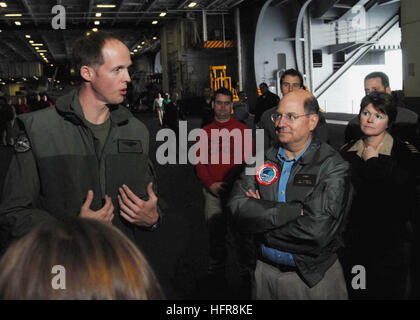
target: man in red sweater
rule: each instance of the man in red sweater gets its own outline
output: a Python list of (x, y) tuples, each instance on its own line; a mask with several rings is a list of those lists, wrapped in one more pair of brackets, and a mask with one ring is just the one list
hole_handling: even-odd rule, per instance
[[(208, 273), (212, 285), (226, 284), (225, 274), (226, 260), (226, 237), (228, 233), (228, 216), (226, 204), (233, 183), (239, 175), (247, 158), (251, 156), (253, 151), (251, 132), (247, 126), (232, 117), (233, 99), (232, 93), (223, 87), (215, 92), (215, 99), (211, 102), (215, 114), (213, 122), (202, 128), (206, 133), (208, 152), (208, 163), (200, 162), (196, 165), (197, 174), (204, 186), (203, 190), (205, 202), (204, 213), (209, 234), (210, 254)], [(249, 282), (250, 269), (246, 267), (246, 262), (252, 260), (247, 258), (246, 254), (250, 254), (246, 248), (252, 247), (245, 238), (240, 237), (234, 234), (238, 254), (241, 277), (244, 282)]]

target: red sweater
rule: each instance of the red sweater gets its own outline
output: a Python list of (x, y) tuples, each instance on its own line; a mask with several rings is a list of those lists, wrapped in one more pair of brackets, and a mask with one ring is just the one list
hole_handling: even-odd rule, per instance
[[(215, 120), (211, 123), (203, 128), (207, 134), (208, 160), (208, 164), (201, 163), (199, 162), (196, 166), (197, 175), (204, 185), (205, 187), (209, 188), (213, 183), (218, 182), (232, 183), (238, 175), (245, 161), (245, 137), (244, 130), (249, 128), (241, 122), (231, 117), (228, 122), (222, 123)], [(240, 129), (240, 136), (236, 139), (227, 134), (220, 133), (221, 139), (217, 136), (212, 136), (211, 129), (221, 130), (226, 129), (230, 132), (234, 129)], [(234, 152), (236, 147), (236, 152), (240, 152), (239, 145), (240, 141), (242, 144), (242, 148), (240, 156), (241, 164), (235, 164)], [(229, 164), (223, 164), (223, 159), (222, 154), (228, 152), (229, 152)], [(217, 151), (219, 154), (219, 159), (218, 163), (214, 163), (211, 158)], [(226, 146), (230, 144), (230, 152), (226, 147), (222, 149), (223, 143), (224, 140)], [(200, 148), (197, 152), (197, 156), (200, 156)], [(205, 144), (203, 144), (203, 148), (205, 148)]]

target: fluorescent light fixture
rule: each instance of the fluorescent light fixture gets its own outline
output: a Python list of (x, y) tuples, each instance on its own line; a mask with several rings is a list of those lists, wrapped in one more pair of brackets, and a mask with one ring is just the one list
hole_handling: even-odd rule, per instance
[(136, 49), (134, 49), (133, 52), (138, 52), (138, 50)]
[(7, 4), (4, 2), (0, 2), (0, 7), (5, 8), (7, 7)]
[(96, 28), (92, 28), (93, 33), (94, 32), (97, 32), (99, 30)]
[(49, 65), (52, 67), (55, 65), (51, 64)]
[(32, 46), (43, 46), (43, 44), (41, 43), (31, 43)]
[(5, 17), (20, 17), (23, 15), (20, 13), (15, 13), (11, 14), (4, 14)]
[(39, 50), (36, 52), (40, 53), (47, 52), (47, 50)]
[(132, 52), (129, 53), (132, 55), (134, 55), (134, 53)]
[(0, 31), (1, 32), (2, 32), (1, 28)]
[(188, 6), (190, 8), (192, 8), (198, 5), (197, 4), (196, 2), (191, 2)]
[(34, 42), (34, 40), (29, 40), (29, 43), (33, 44)]
[(154, 35), (153, 40), (156, 40), (158, 38), (155, 36)]
[(152, 24), (157, 24), (158, 22), (159, 21), (156, 20), (152, 21)]
[(31, 38), (31, 36), (29, 35), (25, 35), (26, 38)]
[(39, 47), (35, 47), (35, 50), (39, 50)]
[(15, 24), (19, 26), (21, 25), (21, 22), (19, 21), (15, 21)]
[(117, 6), (113, 4), (99, 4), (98, 3), (97, 8), (114, 8)]
[(94, 21), (95, 26), (96, 25), (99, 25), (100, 23), (100, 21)]
[(144, 41), (140, 44), (144, 45), (146, 43)]
[(102, 15), (102, 13), (101, 12), (97, 12), (95, 15), (95, 17), (101, 17)]
[(167, 13), (166, 12), (162, 12), (158, 15), (161, 17), (167, 16), (166, 15)]

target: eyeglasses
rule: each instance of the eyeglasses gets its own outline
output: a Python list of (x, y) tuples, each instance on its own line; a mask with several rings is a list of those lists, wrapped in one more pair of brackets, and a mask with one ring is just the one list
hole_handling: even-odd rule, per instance
[(305, 116), (311, 115), (313, 113), (304, 114), (300, 115), (296, 115), (292, 113), (289, 113), (284, 115), (280, 113), (274, 113), (271, 115), (271, 119), (275, 124), (278, 120), (279, 122), (284, 116), (284, 119), (288, 122), (294, 122), (299, 118)]
[(233, 101), (222, 101), (217, 100), (216, 99), (215, 104), (219, 106), (225, 105), (223, 106), (228, 106), (233, 103), (231, 102)]

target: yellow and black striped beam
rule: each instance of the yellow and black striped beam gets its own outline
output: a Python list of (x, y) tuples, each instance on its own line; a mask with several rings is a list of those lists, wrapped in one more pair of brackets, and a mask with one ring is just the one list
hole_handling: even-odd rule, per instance
[(225, 40), (227, 41), (208, 41), (204, 42), (204, 48), (229, 48), (234, 47), (234, 42), (230, 40)]

